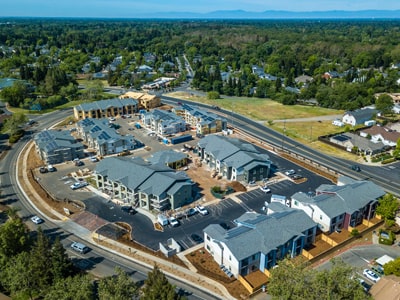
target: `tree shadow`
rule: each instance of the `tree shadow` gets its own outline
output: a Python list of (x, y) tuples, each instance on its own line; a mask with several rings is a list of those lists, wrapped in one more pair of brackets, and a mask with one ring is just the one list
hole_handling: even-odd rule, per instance
[[(9, 198), (6, 197), (15, 196), (15, 194), (6, 194), (8, 195), (4, 195), (4, 198), (6, 198), (8, 199), (2, 200), (0, 200), (0, 203), (4, 205), (8, 205), (7, 206), (17, 202), (20, 199), (13, 198)], [(3, 197), (1, 197), (2, 199)]]

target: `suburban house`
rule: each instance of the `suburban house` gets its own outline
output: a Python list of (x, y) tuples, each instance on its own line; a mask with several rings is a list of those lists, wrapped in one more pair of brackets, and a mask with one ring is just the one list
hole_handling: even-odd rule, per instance
[(371, 142), (377, 143), (381, 142), (382, 143), (386, 146), (395, 147), (397, 143), (397, 142), (400, 138), (400, 133), (385, 126), (384, 127), (380, 126), (372, 126), (372, 127), (365, 129), (361, 130), (359, 135), (366, 138), (370, 138)]
[(95, 179), (98, 188), (111, 197), (125, 203), (151, 211), (151, 210), (162, 211), (169, 209), (175, 209), (183, 206), (193, 201), (193, 183), (185, 172), (178, 172), (161, 163), (153, 164), (145, 161), (141, 158), (114, 157), (110, 157), (97, 162), (95, 170)]
[(161, 104), (161, 99), (159, 96), (145, 93), (129, 91), (118, 98), (122, 99), (131, 98), (136, 100), (139, 104), (138, 105), (140, 109), (145, 109), (147, 110), (155, 108), (160, 106)]
[(351, 152), (353, 148), (357, 148), (358, 151), (367, 155), (374, 155), (381, 152), (385, 151), (386, 145), (380, 141), (374, 142), (365, 137), (351, 132), (339, 134), (331, 137), (329, 139), (330, 142), (342, 147), (348, 151)]
[(295, 83), (298, 84), (306, 84), (311, 82), (315, 79), (313, 77), (306, 75), (302, 74), (304, 75), (301, 75), (295, 78)]
[(88, 146), (96, 151), (98, 155), (104, 156), (106, 155), (115, 154), (129, 150), (131, 150), (142, 147), (144, 145), (139, 141), (134, 139), (133, 135), (128, 135), (122, 136), (117, 133), (114, 128), (110, 128), (107, 120), (103, 120), (87, 118), (82, 120), (78, 121), (76, 125), (78, 134), (82, 139)]
[(84, 145), (76, 140), (70, 133), (69, 131), (53, 130), (45, 130), (36, 134), (33, 139), (38, 153), (41, 159), (48, 164), (53, 164), (60, 163), (72, 160), (76, 158), (82, 158), (85, 156), (84, 151)]
[(223, 228), (218, 224), (211, 224), (204, 229), (204, 247), (213, 257), (217, 263), (228, 270), (237, 278), (244, 276), (259, 270), (267, 275), (270, 272), (266, 271), (277, 265), (278, 261), (288, 256), (293, 257), (302, 254), (302, 250), (314, 242), (317, 230), (317, 224), (313, 221), (302, 211), (288, 208), (281, 204), (282, 209), (278, 212), (273, 213), (269, 215), (251, 212), (247, 212), (234, 221), (238, 226), (228, 230)]
[(325, 184), (320, 186), (316, 189), (316, 193), (307, 193), (299, 192), (292, 195), (290, 204), (292, 208), (299, 209), (303, 211), (314, 221), (319, 224), (319, 228), (324, 232), (330, 233), (340, 229), (350, 230), (363, 223), (364, 220), (369, 220), (375, 217), (375, 211), (378, 203), (378, 199), (386, 194), (383, 189), (371, 181), (356, 181), (349, 178), (344, 179), (345, 184), (339, 183), (339, 185), (331, 185)]
[(163, 164), (173, 169), (178, 169), (187, 166), (188, 160), (188, 155), (184, 153), (177, 151), (171, 150), (167, 150), (165, 151), (161, 151), (154, 153), (150, 158), (146, 159), (153, 164), (157, 164), (158, 163)]
[(196, 130), (196, 133), (204, 135), (212, 133), (216, 133), (226, 129), (227, 127), (227, 123), (226, 119), (220, 116), (209, 111), (199, 109), (196, 107), (184, 104), (174, 108), (174, 112), (185, 120), (186, 124), (189, 124), (192, 128)]
[(199, 158), (213, 170), (217, 171), (221, 175), (229, 180), (236, 181), (240, 181), (248, 183), (252, 181), (258, 181), (269, 177), (271, 165), (270, 157), (266, 154), (261, 153), (251, 144), (235, 138), (230, 138), (223, 136), (213, 135), (209, 135), (199, 141), (197, 147)]
[(141, 123), (146, 127), (150, 128), (154, 131), (161, 135), (165, 135), (174, 134), (186, 131), (186, 122), (179, 116), (171, 112), (157, 109), (155, 109), (150, 112), (146, 112), (141, 115)]
[(363, 124), (367, 121), (371, 121), (378, 112), (378, 110), (371, 108), (365, 108), (363, 109), (358, 109), (354, 111), (348, 111), (343, 115), (342, 120), (343, 123), (348, 124), (354, 126), (358, 125)]
[(138, 108), (138, 101), (131, 98), (121, 99), (115, 98), (117, 99), (102, 100), (94, 102), (87, 103), (83, 103), (74, 107), (74, 116), (76, 120), (80, 120), (88, 118), (96, 118), (96, 119), (120, 116), (128, 114), (133, 114), (137, 112)]

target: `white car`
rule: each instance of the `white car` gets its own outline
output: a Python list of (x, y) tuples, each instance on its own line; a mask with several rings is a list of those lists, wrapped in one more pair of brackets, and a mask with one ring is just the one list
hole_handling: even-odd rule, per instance
[(290, 175), (294, 175), (296, 173), (295, 170), (291, 169), (292, 170), (287, 170), (285, 173), (285, 175), (290, 176)]
[(31, 219), (32, 222), (36, 224), (40, 224), (44, 222), (44, 220), (37, 216), (33, 216)]
[(209, 214), (208, 210), (204, 207), (199, 205), (200, 206), (196, 206), (196, 210), (202, 215), (207, 215)]
[(87, 186), (87, 183), (85, 182), (76, 182), (69, 187), (73, 190), (74, 190)]
[(376, 274), (376, 273), (371, 270), (367, 269), (364, 269), (363, 274), (365, 277), (372, 281), (376, 283), (377, 282), (379, 281), (381, 277)]
[(90, 159), (91, 162), (97, 162), (98, 160), (99, 159), (95, 156), (91, 156)]
[(169, 224), (170, 222), (171, 226), (176, 227), (180, 225), (180, 222), (174, 217), (170, 217), (169, 220)]
[(260, 186), (260, 190), (265, 193), (270, 193), (271, 191), (271, 189), (266, 185), (262, 186)]

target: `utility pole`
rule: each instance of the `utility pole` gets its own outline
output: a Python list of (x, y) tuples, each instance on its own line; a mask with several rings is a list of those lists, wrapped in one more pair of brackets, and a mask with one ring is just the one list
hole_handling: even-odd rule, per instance
[(282, 150), (282, 152), (284, 148), (283, 143), (284, 136), (286, 135), (286, 120), (284, 120), (284, 125), (283, 129), (282, 142), (281, 140), (282, 144), (281, 146)]

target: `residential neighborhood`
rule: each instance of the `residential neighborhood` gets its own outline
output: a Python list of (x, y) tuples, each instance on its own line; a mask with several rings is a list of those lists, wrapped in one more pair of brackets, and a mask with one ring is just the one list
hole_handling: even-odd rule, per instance
[[(200, 19), (187, 12), (178, 19), (170, 19), (165, 12), (160, 19), (145, 19), (4, 18), (0, 23), (0, 166), (1, 211), (0, 230), (0, 292), (13, 299), (44, 299), (57, 298), (112, 299), (118, 295), (122, 299), (327, 299), (397, 299), (400, 256), (400, 99), (400, 83), (397, 18), (357, 20), (345, 17), (339, 22), (330, 18), (299, 20)], [(230, 15), (243, 15), (243, 10)]]

